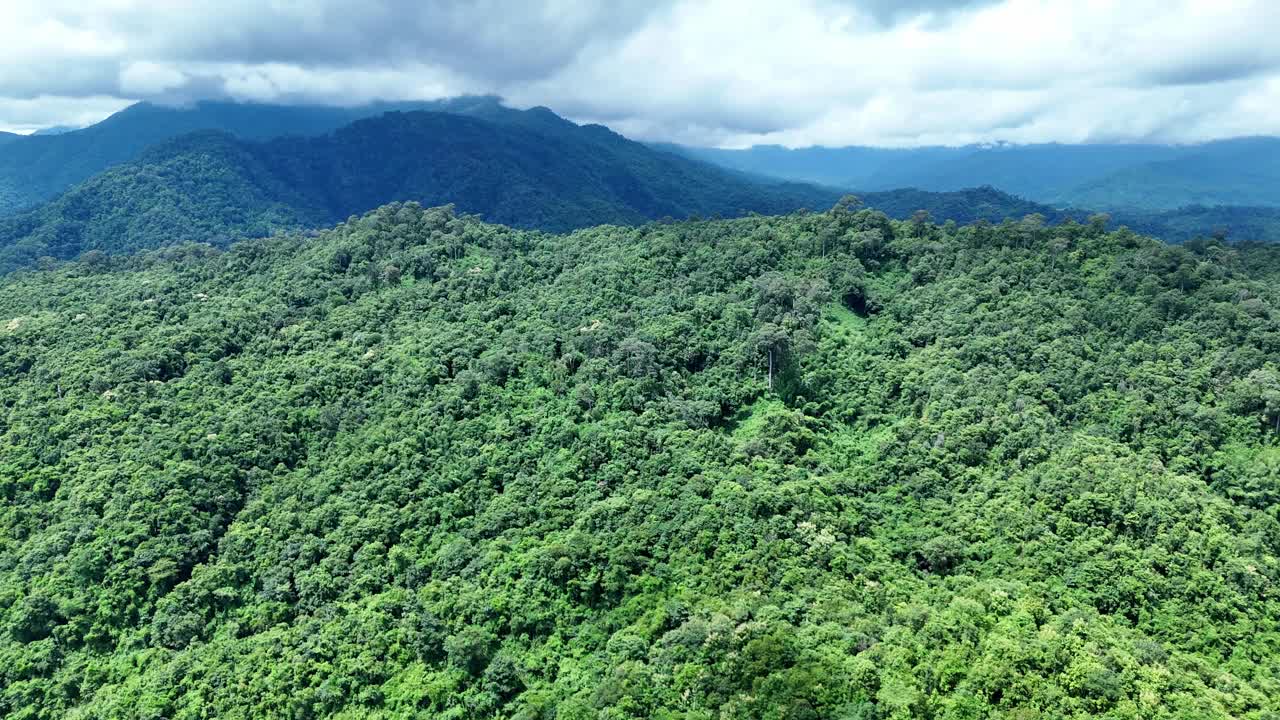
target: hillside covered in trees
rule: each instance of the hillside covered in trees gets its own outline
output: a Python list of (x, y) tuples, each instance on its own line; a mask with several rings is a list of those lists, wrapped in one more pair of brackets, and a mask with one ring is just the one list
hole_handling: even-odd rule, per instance
[(803, 207), (827, 207), (840, 196), (834, 191), (806, 185), (754, 181), (703, 163), (649, 149), (599, 126), (578, 126), (542, 109), (520, 112), (496, 107), (497, 119), (450, 112), (393, 112), (357, 122), (322, 137), (287, 137), (258, 143), (211, 131), (185, 135), (151, 149), (136, 161), (106, 171), (31, 212), (0, 220), (0, 269), (11, 269), (44, 255), (67, 259), (89, 250), (127, 252), (184, 242), (228, 243), (236, 239), (269, 235), (276, 231), (327, 226), (397, 199), (433, 204), (454, 203), (462, 210), (521, 227), (562, 230), (604, 223), (638, 223), (667, 216), (788, 212)]
[(845, 201), (829, 212), (587, 229), (563, 236), (486, 224), (447, 209), (395, 203), (314, 236), (284, 235), (219, 249), (190, 244), (123, 258), (100, 255), (0, 280), (0, 716), (18, 719), (335, 717), (356, 718), (1270, 718), (1280, 712), (1280, 366), (1278, 250), (1201, 241), (1180, 247), (1090, 224), (901, 222)]
[(203, 101), (186, 106), (167, 106), (148, 103), (137, 103), (89, 127), (72, 131), (21, 136), (0, 133), (0, 218), (29, 209), (110, 168), (135, 159), (155, 145), (191, 132), (217, 130), (243, 139), (263, 141), (277, 137), (322, 135), (363, 118), (398, 110), (431, 110), (464, 113), (480, 112), (491, 118), (497, 116), (501, 107), (496, 98), (462, 97), (434, 102), (375, 103), (348, 108), (319, 106)]
[[(1043, 192), (997, 170), (1008, 163), (1039, 182), (1092, 169), (1119, 167), (1158, 152), (1156, 146), (1057, 146), (1007, 149), (978, 163), (983, 173), (956, 171), (941, 181), (941, 167), (969, 157), (957, 149), (930, 148), (908, 151), (869, 148), (727, 151), (644, 146), (598, 125), (578, 125), (543, 107), (515, 111), (490, 95), (425, 102), (339, 108), (202, 102), (186, 109), (139, 104), (83, 130), (38, 137), (15, 137), (0, 150), (0, 196), (12, 190), (18, 199), (0, 203), (0, 273), (33, 264), (42, 258), (71, 259), (88, 250), (121, 253), (197, 241), (224, 246), (236, 240), (328, 226), (388, 202), (451, 203), (488, 221), (558, 232), (601, 224), (636, 224), (664, 218), (732, 217), (828, 207), (844, 192), (833, 187), (792, 182), (753, 172), (772, 169), (782, 176), (831, 181), (835, 166), (857, 168), (862, 174), (842, 185), (889, 188), (860, 194), (867, 204), (897, 219), (909, 219), (922, 209), (938, 222), (1004, 221), (1037, 214), (1049, 223), (1086, 222), (1094, 210), (1050, 205), (1012, 195), (992, 185), (961, 185), (968, 180), (993, 177), (1001, 186)], [(1199, 205), (1171, 210), (1132, 208), (1112, 211), (1113, 222), (1173, 243), (1213, 236), (1235, 240), (1280, 241), (1280, 207)], [(1199, 170), (1179, 155), (1181, 172), (1194, 178)], [(53, 199), (18, 213), (15, 208), (62, 192)], [(1261, 179), (1245, 172), (1235, 179), (1247, 184)], [(1218, 151), (1215, 168), (1229, 172)]]
[[(256, 143), (213, 131), (185, 135), (152, 148), (135, 161), (108, 170), (33, 211), (0, 220), (0, 270), (8, 271), (44, 256), (66, 260), (87, 251), (128, 252), (188, 242), (227, 244), (235, 240), (328, 225), (394, 200), (455, 204), (459, 209), (514, 226), (560, 231), (604, 223), (637, 224), (656, 219), (782, 213), (804, 208), (831, 206), (841, 194), (829, 188), (752, 178), (637, 144), (601, 126), (578, 126), (543, 108), (517, 112), (482, 97), (465, 106), (456, 101), (449, 112), (395, 112), (357, 122), (321, 138), (291, 137)], [(865, 194), (864, 201), (896, 218), (908, 218), (922, 209), (938, 220), (999, 222), (1038, 213), (1055, 223), (1070, 216), (988, 187), (948, 193), (903, 190)]]

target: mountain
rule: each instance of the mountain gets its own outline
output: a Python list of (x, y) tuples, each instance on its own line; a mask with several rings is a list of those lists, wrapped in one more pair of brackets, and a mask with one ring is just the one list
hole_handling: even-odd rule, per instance
[(31, 212), (0, 220), (0, 268), (9, 269), (45, 255), (66, 259), (91, 248), (115, 253), (190, 241), (221, 243), (285, 230), (326, 225), (394, 200), (412, 200), (428, 204), (455, 203), (460, 210), (521, 227), (562, 230), (604, 223), (634, 224), (669, 216), (787, 212), (804, 207), (831, 207), (840, 193), (807, 185), (753, 181), (711, 166), (647, 148), (599, 126), (577, 126), (541, 108), (523, 112), (503, 109), (497, 118), (434, 112), (394, 112), (362, 120), (319, 138), (290, 137), (259, 143), (212, 131), (186, 135), (155, 147), (138, 160), (106, 171)]
[[(214, 130), (182, 135), (145, 150), (138, 159), (110, 168), (35, 209), (0, 220), (0, 272), (27, 265), (44, 255), (67, 260), (86, 250), (128, 252), (186, 242), (226, 244), (239, 239), (328, 225), (388, 202), (410, 200), (429, 205), (455, 203), (460, 210), (513, 226), (560, 231), (600, 224), (636, 224), (665, 217), (737, 216), (750, 212), (777, 214), (804, 208), (830, 208), (842, 194), (839, 190), (729, 171), (677, 154), (635, 143), (599, 125), (579, 126), (542, 107), (515, 111), (490, 96), (435, 102), (436, 111), (396, 111), (364, 119), (319, 136), (296, 134), (257, 142)], [(1035, 203), (986, 186), (946, 192), (905, 189), (864, 193), (861, 200), (893, 218), (905, 219), (924, 209), (936, 221), (997, 223), (1039, 214), (1047, 223), (1086, 222), (1091, 212)], [(1114, 212), (1114, 222), (1174, 242), (1221, 233), (1238, 240), (1274, 240), (1280, 232), (1277, 212), (1264, 208), (1195, 208), (1174, 212), (1131, 210)], [(336, 118), (333, 114), (306, 115), (298, 108), (207, 104), (200, 112), (244, 133), (266, 113), (280, 125), (257, 123), (252, 131), (267, 137), (289, 125), (311, 132)], [(166, 122), (192, 118), (172, 110), (157, 109)]]
[(83, 128), (78, 126), (62, 125), (56, 125), (39, 129), (30, 134), (33, 136), (45, 136), (60, 135), (79, 130)]
[[(660, 143), (658, 147), (746, 173), (801, 182), (811, 182), (837, 187), (857, 188), (861, 191), (884, 191), (912, 185), (923, 187), (919, 183), (887, 184), (877, 178), (882, 172), (914, 178), (919, 171), (950, 158), (962, 156), (965, 151), (952, 148), (928, 147), (906, 151), (897, 149), (870, 147), (815, 147), (791, 149), (780, 146), (760, 146), (739, 150), (697, 147)], [(946, 189), (953, 190), (983, 185), (979, 182)]]
[(437, 109), (460, 112), (473, 111), (493, 112), (489, 106), (499, 105), (495, 97), (466, 97), (443, 101), (415, 103), (380, 103), (350, 108), (203, 101), (184, 108), (142, 103), (136, 104), (90, 127), (60, 134), (26, 136), (5, 144), (5, 150), (0, 155), (0, 217), (38, 204), (111, 167), (137, 158), (144, 150), (171, 138), (199, 130), (220, 130), (245, 139), (261, 140), (290, 135), (312, 136), (325, 134), (359, 119), (394, 110)]
[(1174, 210), (1162, 211), (1121, 211), (1113, 214), (1113, 221), (1128, 226), (1137, 232), (1171, 242), (1185, 242), (1196, 238), (1215, 237), (1244, 242), (1280, 243), (1280, 207), (1214, 206), (1210, 207), (1193, 205)]
[(0, 146), (16, 141), (24, 136), (18, 134), (0, 131)]
[(946, 192), (932, 192), (909, 188), (888, 191), (864, 193), (858, 196), (868, 205), (896, 219), (907, 219), (920, 210), (924, 210), (934, 219), (940, 221), (949, 220), (964, 224), (972, 223), (980, 220), (996, 223), (1009, 219), (1021, 219), (1029, 215), (1041, 215), (1047, 221), (1057, 223), (1072, 218), (1084, 220), (1088, 214), (1081, 212), (1063, 212), (1051, 207), (1013, 196), (989, 186)]
[(1057, 206), (1089, 207), (1104, 210), (1168, 210), (1190, 205), (1280, 206), (1280, 138), (1251, 138), (1182, 146), (1119, 144), (1069, 145), (1008, 145), (899, 149), (857, 147), (789, 149), (767, 145), (743, 150), (680, 148), (688, 155), (737, 170), (803, 182), (817, 182), (864, 191), (909, 187), (942, 192), (988, 185), (1031, 200)]
[(1214, 143), (1185, 149), (1178, 157), (1124, 168), (1097, 178), (1061, 193), (1061, 199), (1074, 205), (1100, 207), (1126, 207), (1159, 210), (1194, 205), (1224, 205), (1280, 207), (1280, 138), (1252, 138)]
[[(449, 211), (396, 203), (323, 232), (243, 242), (225, 251), (191, 244), (122, 258), (98, 256), (0, 280), (0, 716), (18, 718), (372, 717), (516, 718), (1271, 717), (1280, 711), (1280, 525), (1277, 521), (1280, 405), (1280, 247), (1174, 246), (1093, 224), (936, 225), (843, 206), (824, 213), (589, 228), (566, 236), (489, 225)], [(433, 135), (449, 120), (392, 118)]]

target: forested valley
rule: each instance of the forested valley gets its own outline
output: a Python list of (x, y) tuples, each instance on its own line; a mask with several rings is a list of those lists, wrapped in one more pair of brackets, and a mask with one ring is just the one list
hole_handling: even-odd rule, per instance
[(562, 235), (485, 223), (454, 208), (393, 203), (319, 233), (286, 233), (220, 248), (190, 243), (125, 256), (96, 252), (0, 279), (0, 665), (0, 715), (11, 718), (831, 718), (1275, 718), (1280, 711), (1280, 315), (1280, 248), (1202, 240), (1173, 247), (1095, 219), (1050, 225), (1037, 215), (995, 224), (894, 220), (848, 196), (826, 212), (593, 227)]

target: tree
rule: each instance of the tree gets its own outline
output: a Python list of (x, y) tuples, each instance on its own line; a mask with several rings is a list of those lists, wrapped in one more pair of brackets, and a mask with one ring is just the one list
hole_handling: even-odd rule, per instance
[(832, 208), (830, 214), (842, 224), (847, 223), (855, 214), (859, 210), (864, 206), (863, 200), (856, 195), (851, 194), (847, 194), (842, 196)]
[(781, 327), (772, 323), (767, 323), (757, 329), (753, 335), (750, 344), (756, 352), (767, 356), (767, 380), (768, 388), (772, 393), (775, 371), (780, 364), (791, 344), (792, 336)]
[(830, 294), (827, 283), (822, 279), (792, 278), (770, 271), (755, 280), (756, 319), (759, 324), (752, 337), (750, 344), (753, 350), (766, 358), (768, 386), (772, 392), (776, 375), (793, 354), (806, 352), (813, 344), (812, 331)]
[(931, 213), (925, 209), (919, 209), (912, 214), (910, 221), (913, 237), (919, 238), (923, 238), (931, 221)]
[(1246, 403), (1257, 411), (1262, 413), (1264, 422), (1273, 421), (1274, 432), (1280, 435), (1280, 372), (1273, 364), (1253, 371), (1245, 378), (1241, 384)]

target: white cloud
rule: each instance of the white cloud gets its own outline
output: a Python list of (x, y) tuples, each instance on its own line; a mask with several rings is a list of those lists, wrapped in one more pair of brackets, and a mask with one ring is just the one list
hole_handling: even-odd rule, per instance
[(187, 75), (176, 68), (148, 61), (129, 62), (120, 73), (120, 90), (127, 95), (157, 95), (183, 86), (188, 80)]
[(310, 101), (349, 104), (375, 99), (425, 99), (466, 92), (496, 92), (523, 106), (543, 104), (577, 119), (599, 121), (640, 138), (737, 145), (764, 142), (804, 145), (1143, 140), (1193, 141), (1233, 135), (1280, 132), (1276, 101), (1280, 85), (1279, 1), (1263, 0), (659, 0), (598, 3), (587, 0), (270, 0), (146, 3), (132, 0), (12, 0), (0, 7), (0, 95), (37, 102), (36, 97), (154, 99), (220, 96), (246, 100)]
[(128, 106), (132, 101), (111, 96), (77, 96), (73, 97), (50, 95), (45, 95), (28, 98), (17, 98), (0, 95), (0, 131), (26, 134), (42, 128), (60, 125), (79, 127), (95, 122)]

